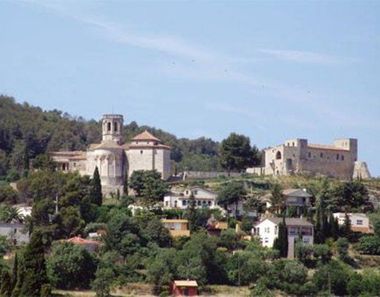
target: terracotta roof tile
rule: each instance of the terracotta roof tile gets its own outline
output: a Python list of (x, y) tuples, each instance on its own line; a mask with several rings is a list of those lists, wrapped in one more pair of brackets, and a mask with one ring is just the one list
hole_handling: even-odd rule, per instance
[(132, 140), (149, 140), (161, 142), (161, 140), (156, 137), (146, 130), (145, 131), (139, 134), (132, 138)]

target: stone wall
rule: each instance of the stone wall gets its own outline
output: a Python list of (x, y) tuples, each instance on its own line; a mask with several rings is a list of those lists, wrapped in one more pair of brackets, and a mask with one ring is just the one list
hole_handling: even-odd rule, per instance
[(232, 173), (224, 172), (212, 172), (194, 171), (185, 171), (183, 174), (183, 178), (184, 180), (189, 179), (208, 179), (215, 178), (223, 176), (227, 177), (228, 176), (234, 177), (238, 177), (242, 175), (241, 173), (231, 172)]

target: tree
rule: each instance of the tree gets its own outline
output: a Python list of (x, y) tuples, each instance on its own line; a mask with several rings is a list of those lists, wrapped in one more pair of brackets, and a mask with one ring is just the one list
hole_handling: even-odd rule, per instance
[(258, 151), (256, 147), (251, 148), (249, 136), (248, 137), (234, 133), (231, 133), (228, 138), (224, 139), (221, 144), (220, 153), (220, 158), (221, 166), (229, 172), (235, 170), (239, 171), (259, 163), (259, 155)]
[(327, 264), (320, 266), (313, 276), (313, 281), (319, 290), (328, 291), (331, 289), (330, 295), (332, 293), (338, 296), (347, 296), (347, 285), (350, 278), (350, 271), (346, 265), (336, 261), (332, 261)]
[(288, 233), (285, 221), (285, 217), (283, 220), (283, 222), (279, 223), (278, 228), (278, 238), (275, 239), (273, 246), (273, 248), (279, 250), (280, 254), (280, 257), (282, 257), (286, 258), (288, 255)]
[(243, 198), (246, 194), (246, 192), (242, 183), (236, 182), (230, 182), (223, 186), (221, 190), (219, 192), (217, 198), (218, 204), (222, 205), (227, 211), (228, 206), (232, 204), (235, 204), (235, 211), (234, 215), (236, 218), (236, 213), (239, 200)]
[(111, 296), (110, 294), (110, 290), (113, 279), (114, 281), (115, 274), (112, 268), (107, 266), (99, 265), (97, 271), (96, 269), (95, 279), (92, 284), (92, 288), (96, 293), (96, 297), (107, 297)]
[(280, 184), (276, 183), (272, 185), (270, 200), (272, 212), (278, 214), (283, 212), (285, 207), (285, 203), (284, 198), (282, 194), (282, 188)]
[(100, 177), (98, 167), (96, 167), (94, 171), (93, 178), (91, 183), (91, 187), (90, 198), (92, 203), (97, 205), (100, 206), (102, 205), (102, 189)]
[(141, 196), (143, 188), (144, 188), (144, 171), (142, 170), (135, 170), (131, 175), (129, 184), (130, 188), (134, 190), (136, 196), (139, 197)]
[(243, 285), (247, 285), (251, 284), (255, 282), (266, 272), (267, 266), (265, 262), (252, 252), (242, 251), (238, 251), (228, 258), (226, 268), (228, 274), (228, 278), (231, 283), (238, 286)]
[(130, 186), (135, 192), (136, 196), (146, 198), (153, 201), (157, 200), (161, 200), (168, 191), (168, 186), (165, 181), (161, 180), (161, 174), (155, 170), (151, 170), (147, 171), (143, 170), (137, 170), (132, 173), (130, 180)]
[(0, 203), (8, 203), (13, 204), (17, 203), (18, 197), (18, 195), (16, 191), (9, 185), (0, 185)]
[(32, 233), (30, 242), (27, 246), (24, 254), (23, 261), (24, 263), (23, 282), (20, 289), (19, 297), (41, 297), (41, 288), (46, 284), (48, 284), (45, 264), (44, 251), (44, 245), (42, 241), (42, 233), (37, 230)]
[(126, 172), (125, 174), (123, 186), (123, 194), (124, 196), (128, 196), (129, 189), (128, 178), (128, 173)]
[(342, 261), (347, 263), (348, 262), (351, 260), (348, 253), (349, 243), (347, 239), (345, 238), (339, 238), (336, 242), (337, 250), (339, 257)]
[(84, 247), (67, 243), (58, 243), (53, 245), (51, 253), (47, 261), (47, 271), (49, 280), (54, 287), (61, 289), (74, 289), (78, 288), (85, 289), (89, 288), (90, 282), (94, 279), (96, 268), (96, 260)]
[(11, 294), (12, 290), (12, 286), (11, 277), (8, 271), (4, 270), (0, 272), (1, 273), (0, 278), (0, 297), (9, 297)]
[(189, 229), (192, 234), (197, 228), (197, 223), (196, 225), (197, 217), (196, 202), (193, 194), (192, 192), (189, 198), (189, 202), (187, 208), (187, 216), (189, 223)]

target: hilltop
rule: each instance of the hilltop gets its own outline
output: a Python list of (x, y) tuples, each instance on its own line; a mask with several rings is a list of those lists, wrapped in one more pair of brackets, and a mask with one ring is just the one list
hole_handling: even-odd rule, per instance
[[(15, 99), (8, 96), (0, 95), (0, 179), (8, 177), (10, 181), (23, 174), (29, 167), (29, 161), (39, 155), (50, 151), (69, 150), (84, 150), (92, 143), (98, 143), (101, 139), (101, 123), (94, 120), (87, 120), (81, 117), (76, 117), (62, 111), (56, 110), (46, 111), (39, 107), (33, 106), (27, 103), (17, 103)], [(209, 138), (202, 137), (197, 139), (178, 138), (174, 135), (157, 128), (144, 125), (138, 125), (134, 120), (123, 127), (123, 138), (126, 143), (135, 135), (147, 129), (172, 148), (171, 159), (176, 170), (198, 170), (207, 171), (220, 169), (218, 159), (219, 143)]]

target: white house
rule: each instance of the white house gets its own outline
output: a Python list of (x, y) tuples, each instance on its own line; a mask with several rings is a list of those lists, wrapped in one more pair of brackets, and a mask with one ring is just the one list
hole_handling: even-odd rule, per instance
[[(314, 238), (314, 234), (313, 225), (309, 222), (304, 219), (300, 218), (286, 218), (285, 221), (288, 233), (288, 257), (294, 257), (294, 249), (295, 241), (299, 239), (306, 244), (313, 244)], [(284, 220), (281, 218), (276, 218), (269, 218), (265, 219), (259, 223), (254, 227), (254, 234), (259, 237), (261, 242), (263, 246), (272, 248), (275, 240), (278, 236), (279, 224)]]
[[(355, 232), (369, 233), (373, 233), (370, 225), (369, 219), (367, 215), (363, 213), (347, 213), (351, 226), (351, 230)], [(339, 225), (343, 225), (345, 224), (346, 214), (341, 212), (337, 212), (339, 213), (333, 213), (334, 219), (338, 219), (338, 223)]]
[(9, 240), (13, 243), (11, 244), (18, 245), (25, 244), (29, 243), (30, 238), (28, 233), (24, 224), (16, 223), (0, 223), (0, 236), (4, 236)]
[(209, 190), (202, 188), (198, 187), (194, 187), (189, 189), (185, 189), (183, 192), (177, 193), (171, 193), (164, 197), (164, 208), (167, 209), (177, 208), (180, 209), (185, 209), (190, 205), (191, 197), (193, 195), (195, 202), (195, 208), (203, 208), (201, 207), (209, 208), (218, 208), (216, 201), (217, 194)]

